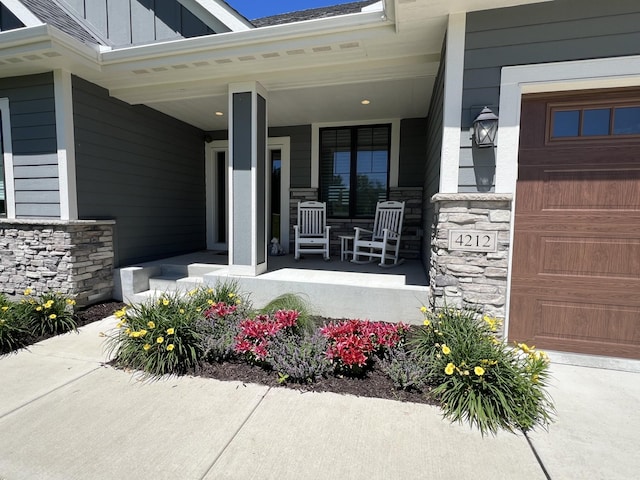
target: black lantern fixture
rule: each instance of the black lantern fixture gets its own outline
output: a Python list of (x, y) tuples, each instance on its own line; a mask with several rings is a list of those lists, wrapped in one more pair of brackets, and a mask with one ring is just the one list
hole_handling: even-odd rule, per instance
[(476, 146), (482, 148), (494, 146), (498, 127), (498, 116), (495, 115), (492, 110), (485, 106), (483, 109), (473, 122), (471, 129), (471, 136)]

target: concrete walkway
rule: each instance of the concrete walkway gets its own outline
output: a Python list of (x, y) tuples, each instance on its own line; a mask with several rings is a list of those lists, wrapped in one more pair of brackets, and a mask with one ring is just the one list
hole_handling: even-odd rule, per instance
[(501, 433), (496, 437), (482, 438), (478, 432), (442, 420), (437, 407), (324, 393), (302, 393), (288, 389), (187, 377), (148, 382), (104, 365), (101, 332), (111, 329), (116, 321), (112, 317), (83, 328), (79, 334), (69, 334), (42, 342), (21, 353), (0, 358), (0, 480), (45, 479), (49, 480), (148, 479), (414, 479), (636, 479), (640, 471), (639, 432), (640, 374), (553, 364), (554, 384), (551, 390), (558, 410), (558, 420), (549, 430), (529, 434), (530, 442), (522, 435)]

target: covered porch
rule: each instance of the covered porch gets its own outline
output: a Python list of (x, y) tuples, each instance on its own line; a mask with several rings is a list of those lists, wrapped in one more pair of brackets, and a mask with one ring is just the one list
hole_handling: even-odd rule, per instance
[(422, 321), (419, 308), (429, 302), (428, 278), (420, 259), (409, 259), (394, 268), (382, 269), (376, 263), (356, 264), (333, 257), (327, 262), (317, 255), (309, 255), (296, 262), (291, 254), (267, 257), (268, 271), (256, 277), (234, 275), (229, 271), (227, 251), (206, 250), (120, 268), (116, 272), (116, 293), (126, 302), (140, 302), (166, 291), (186, 291), (202, 285), (215, 286), (217, 282), (232, 280), (238, 283), (240, 291), (249, 295), (254, 307), (260, 308), (276, 297), (285, 293), (297, 293), (308, 300), (317, 314), (330, 318), (357, 318), (384, 321), (402, 321), (406, 323), (418, 323)]

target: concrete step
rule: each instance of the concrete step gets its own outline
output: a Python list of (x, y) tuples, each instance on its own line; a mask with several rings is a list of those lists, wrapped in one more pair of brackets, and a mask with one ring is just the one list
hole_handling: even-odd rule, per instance
[(177, 281), (186, 277), (182, 274), (163, 274), (162, 276), (158, 276), (149, 278), (149, 290), (155, 290), (160, 292), (165, 291), (175, 291), (177, 288)]

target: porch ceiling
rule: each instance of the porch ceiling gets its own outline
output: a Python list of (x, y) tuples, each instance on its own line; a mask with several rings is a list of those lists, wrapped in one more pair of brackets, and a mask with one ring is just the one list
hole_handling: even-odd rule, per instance
[[(449, 13), (530, 3), (536, 0), (386, 0), (386, 12), (368, 12), (242, 31), (114, 50), (94, 50), (52, 27), (38, 26), (0, 33), (0, 77), (33, 73), (61, 67), (108, 89), (113, 96), (132, 104), (144, 104), (205, 130), (227, 129), (229, 83), (259, 81), (268, 91), (269, 125), (274, 126), (328, 122), (420, 117), (427, 115), (433, 83), (440, 63), (440, 55)], [(360, 103), (366, 97), (371, 103), (365, 106)]]

